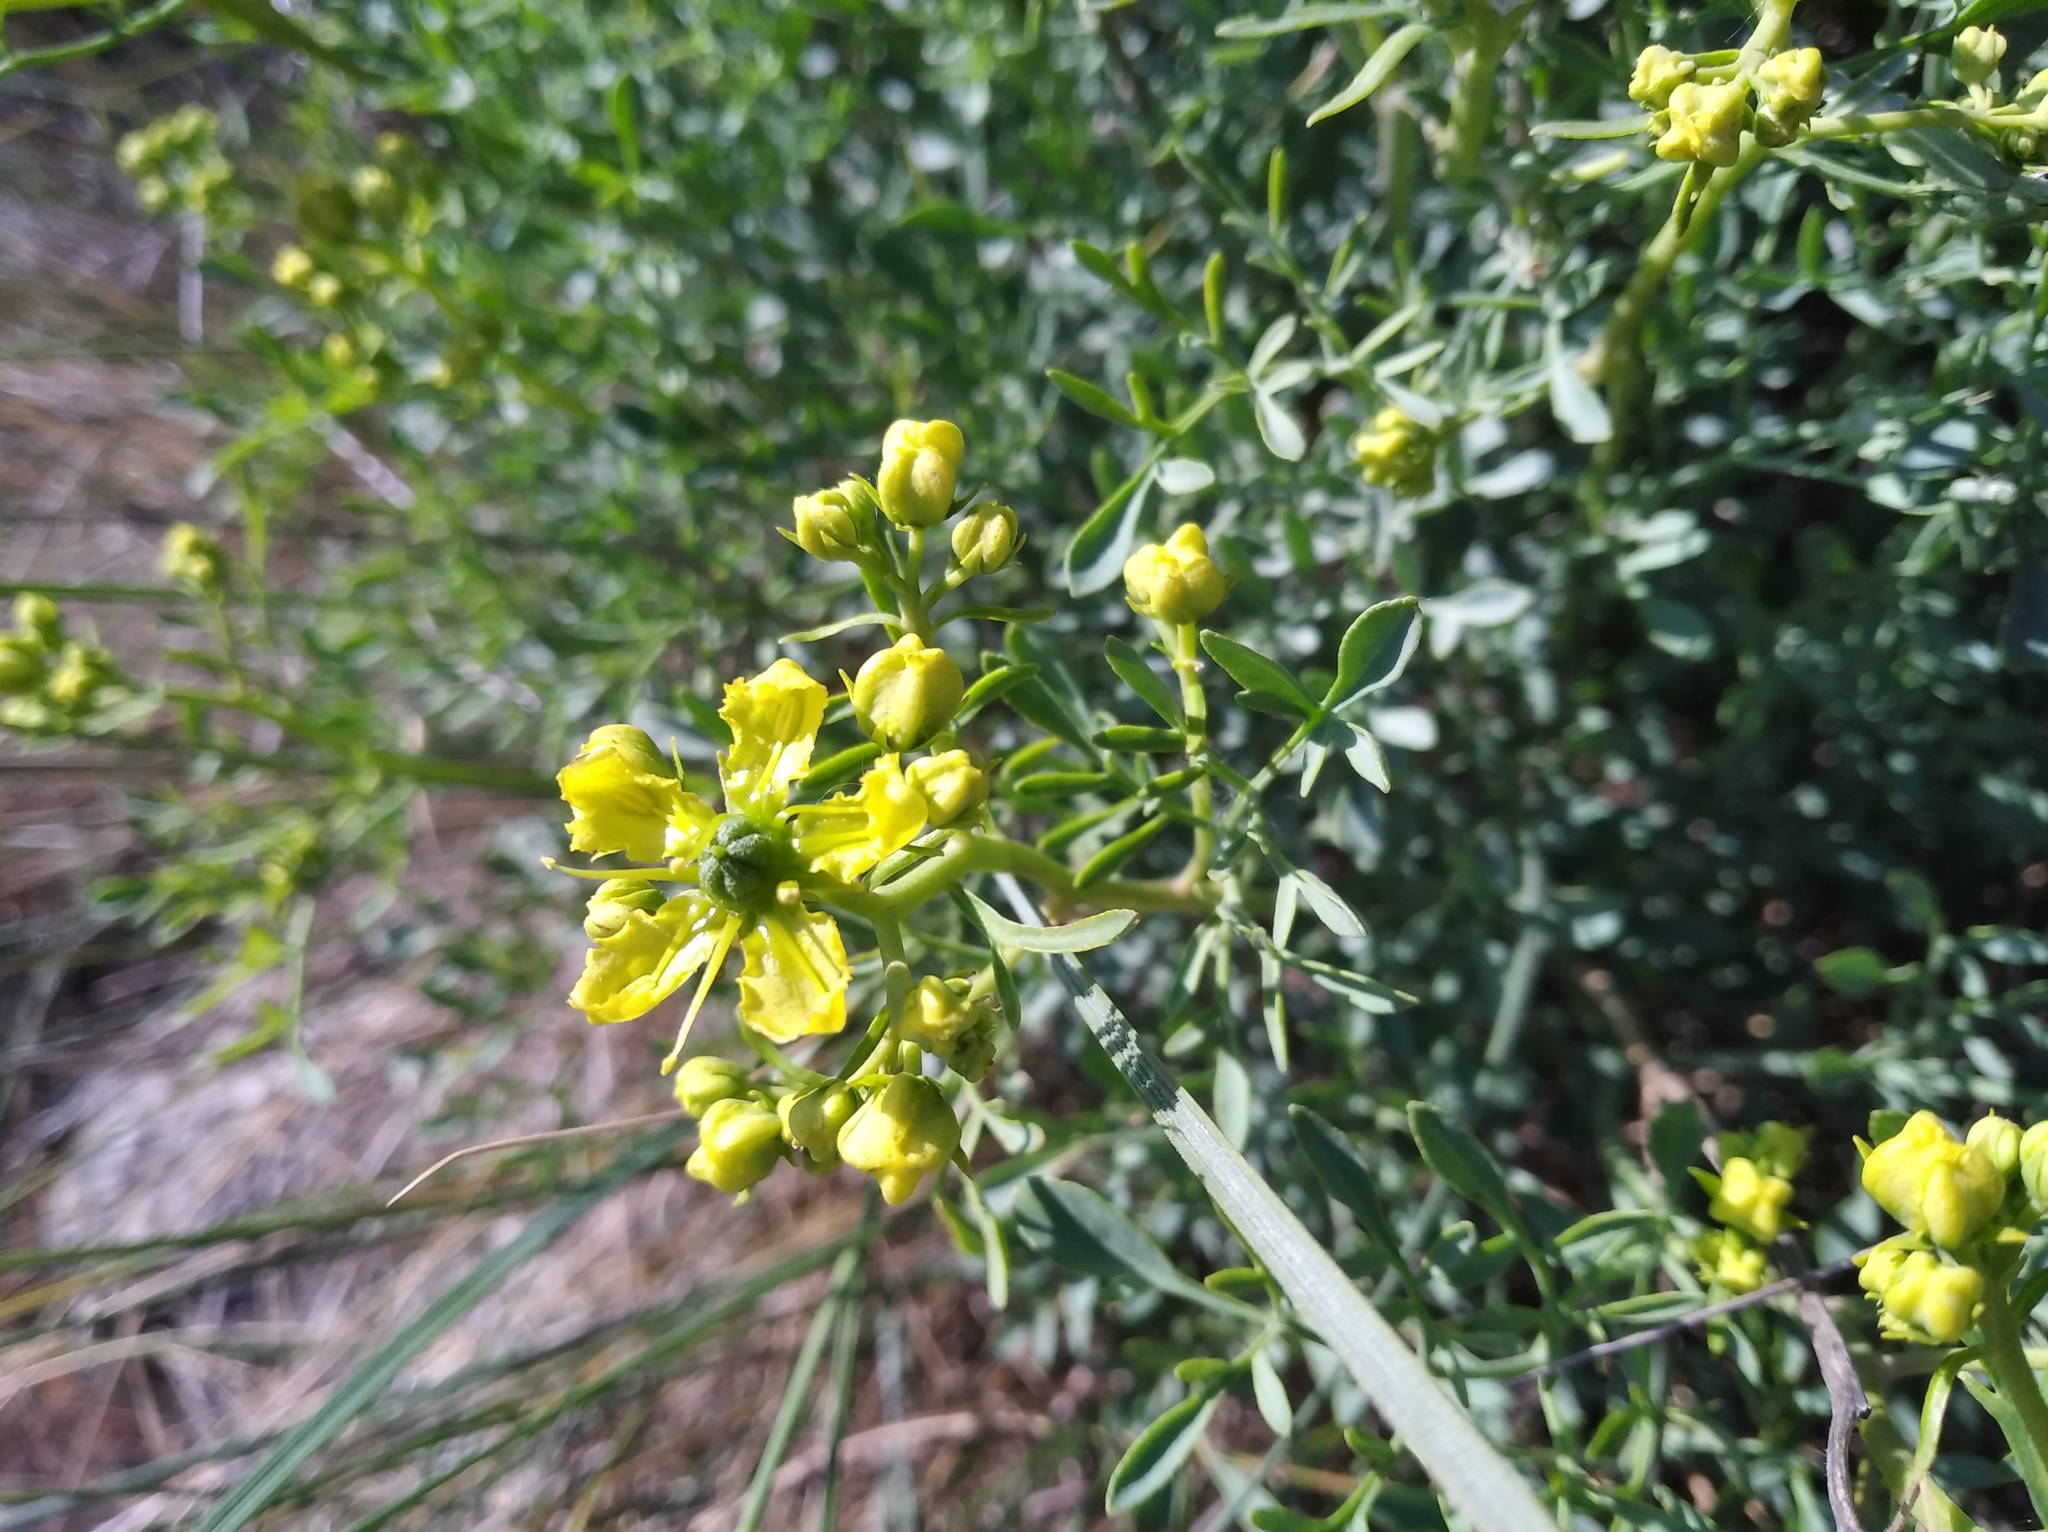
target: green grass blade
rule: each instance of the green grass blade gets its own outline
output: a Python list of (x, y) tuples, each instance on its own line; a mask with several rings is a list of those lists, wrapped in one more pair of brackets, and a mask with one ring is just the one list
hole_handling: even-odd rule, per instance
[(819, 1308), (794, 1363), (774, 1421), (757, 1467), (735, 1532), (757, 1532), (768, 1506), (776, 1476), (803, 1414), (819, 1362), (833, 1332), (847, 1290), (858, 1268), (863, 1246), (851, 1245), (841, 1254), (833, 1268), (828, 1298)]
[(605, 1197), (663, 1160), (686, 1130), (681, 1124), (655, 1132), (618, 1158), (606, 1173), (532, 1218), (520, 1233), (388, 1340), (337, 1388), (320, 1410), (286, 1434), (256, 1466), (223, 1497), (199, 1525), (198, 1532), (239, 1532), (288, 1490), (299, 1470), (382, 1395), (401, 1370), (424, 1348)]

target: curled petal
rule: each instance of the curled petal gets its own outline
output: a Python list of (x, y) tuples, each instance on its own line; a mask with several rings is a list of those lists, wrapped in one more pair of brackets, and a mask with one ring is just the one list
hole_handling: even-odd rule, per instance
[(813, 869), (844, 882), (852, 881), (913, 840), (926, 827), (927, 803), (901, 770), (896, 756), (885, 756), (865, 773), (856, 792), (837, 795), (797, 811), (794, 847)]
[(679, 794), (669, 813), (665, 829), (664, 855), (671, 860), (694, 860), (700, 856), (709, 842), (720, 816), (712, 806), (696, 794), (685, 791)]
[(830, 916), (793, 904), (778, 904), (759, 924), (746, 931), (742, 940), (744, 959), (739, 1010), (742, 1021), (776, 1043), (786, 1043), (806, 1034), (835, 1034), (846, 1025), (845, 997), (851, 974), (837, 924)]
[(720, 715), (734, 734), (733, 746), (719, 757), (727, 807), (733, 812), (757, 817), (778, 812), (786, 801), (792, 784), (807, 771), (827, 698), (826, 689), (789, 659), (780, 659), (756, 677), (728, 682)]
[(668, 821), (686, 801), (701, 802), (688, 793), (644, 733), (629, 726), (611, 726), (595, 731), (578, 755), (557, 774), (561, 796), (574, 812), (566, 827), (573, 850), (595, 856), (623, 852), (637, 862), (648, 863), (662, 859)]
[(593, 943), (586, 956), (585, 967), (569, 997), (570, 1005), (586, 1013), (591, 1021), (606, 1023), (637, 1019), (671, 995), (720, 948), (719, 938), (733, 918), (700, 895), (691, 891), (668, 901), (653, 913), (629, 910), (611, 935)]

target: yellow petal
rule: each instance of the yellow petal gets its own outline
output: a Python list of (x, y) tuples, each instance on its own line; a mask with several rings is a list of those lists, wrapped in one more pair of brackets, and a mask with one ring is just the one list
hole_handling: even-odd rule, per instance
[(708, 843), (720, 816), (713, 807), (695, 794), (686, 791), (679, 794), (677, 802), (672, 805), (665, 828), (664, 854), (668, 859), (694, 860), (701, 854)]
[(627, 914), (614, 934), (590, 946), (583, 971), (569, 997), (570, 1006), (585, 1012), (591, 1021), (608, 1023), (637, 1019), (674, 992), (707, 961), (731, 916), (692, 891), (670, 900), (652, 915), (635, 909)]
[(849, 883), (913, 840), (926, 824), (927, 803), (901, 770), (896, 756), (886, 756), (865, 773), (857, 790), (799, 809), (794, 844), (813, 870)]
[(827, 691), (792, 661), (781, 658), (754, 679), (728, 682), (720, 715), (734, 734), (734, 745), (719, 758), (727, 806), (732, 812), (760, 816), (780, 811), (792, 786), (807, 770), (825, 706)]
[(662, 859), (668, 821), (688, 801), (697, 801), (674, 776), (653, 768), (660, 764), (644, 734), (618, 726), (597, 730), (575, 758), (557, 774), (560, 793), (574, 813), (566, 827), (573, 850), (597, 857), (621, 851), (636, 862), (649, 863)]
[(776, 1043), (786, 1043), (804, 1035), (838, 1033), (846, 1023), (845, 995), (851, 974), (835, 920), (797, 905), (777, 905), (759, 924), (745, 932), (742, 942), (745, 963), (741, 981), (740, 1019)]

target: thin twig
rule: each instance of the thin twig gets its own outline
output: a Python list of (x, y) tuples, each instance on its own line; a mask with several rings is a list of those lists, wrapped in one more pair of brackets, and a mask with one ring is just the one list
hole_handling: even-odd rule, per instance
[(467, 1147), (449, 1154), (413, 1179), (385, 1204), (387, 1208), (395, 1205), (412, 1191), (445, 1168), (466, 1157), (501, 1149), (594, 1136), (678, 1119), (688, 1114), (678, 1110), (610, 1122), (518, 1136)]
[(1508, 1382), (1535, 1381), (1558, 1372), (1670, 1338), (1722, 1316), (1782, 1295), (1818, 1286), (1855, 1268), (1854, 1258), (1845, 1258), (1706, 1307), (1636, 1334), (1607, 1341), (1511, 1377)]
[[(1799, 1314), (1808, 1328), (1811, 1342), (1830, 1400), (1831, 1412), (1824, 1466), (1829, 1503), (1840, 1532), (1863, 1532), (1855, 1507), (1848, 1467), (1849, 1441), (1858, 1424), (1871, 1414), (1871, 1406), (1839, 1329), (1819, 1293), (1805, 1286), (1799, 1296)], [(1793, 1240), (1782, 1242), (1788, 1266), (1803, 1263)], [(1834, 1263), (1838, 1266), (1853, 1265), (1853, 1261)], [(1806, 1275), (1795, 1270), (1795, 1277)]]

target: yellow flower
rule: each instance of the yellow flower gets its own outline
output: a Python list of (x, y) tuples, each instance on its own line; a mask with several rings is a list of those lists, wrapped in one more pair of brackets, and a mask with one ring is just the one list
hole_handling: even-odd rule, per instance
[(700, 1123), (699, 1144), (685, 1165), (688, 1174), (728, 1194), (744, 1193), (767, 1176), (782, 1157), (783, 1142), (781, 1122), (776, 1111), (756, 1099), (726, 1098), (710, 1105)]
[(945, 420), (928, 421), (898, 420), (887, 429), (876, 486), (883, 513), (900, 528), (927, 527), (943, 521), (950, 514), (957, 483), (957, 472), (964, 455), (964, 438), (957, 425)]
[(718, 760), (726, 811), (721, 815), (674, 776), (656, 773), (652, 743), (636, 730), (600, 730), (564, 774), (564, 793), (578, 813), (570, 828), (578, 850), (660, 851), (668, 861), (663, 877), (696, 883), (649, 910), (612, 897), (569, 1002), (597, 1022), (635, 1020), (702, 973), (663, 1072), (674, 1069), (693, 1022), (734, 944), (743, 952), (739, 1010), (741, 1021), (778, 1043), (842, 1029), (850, 970), (836, 921), (803, 903), (805, 888), (850, 883), (912, 840), (925, 826), (924, 799), (907, 784), (894, 756), (875, 763), (854, 791), (792, 808), (788, 796), (809, 767), (826, 702), (825, 688), (785, 658), (752, 679), (729, 682), (720, 714), (734, 739)]
[(1734, 165), (1739, 155), (1746, 92), (1734, 84), (1700, 86), (1688, 82), (1674, 88), (1668, 102), (1669, 127), (1657, 141), (1654, 152), (1666, 161), (1697, 161), (1721, 168)]
[(1352, 453), (1367, 483), (1387, 487), (1399, 496), (1413, 499), (1428, 494), (1435, 484), (1436, 438), (1397, 406), (1388, 405), (1377, 412), (1369, 428), (1360, 431), (1352, 442)]
[(46, 682), (46, 694), (58, 707), (70, 710), (81, 709), (88, 705), (96, 692), (112, 679), (112, 659), (105, 650), (72, 641), (65, 644)]
[(1779, 1176), (1763, 1174), (1752, 1160), (1738, 1156), (1724, 1161), (1717, 1190), (1709, 1207), (1709, 1216), (1766, 1243), (1774, 1241), (1785, 1226), (1784, 1210), (1794, 1190), (1790, 1181)]
[(308, 252), (296, 245), (286, 245), (279, 249), (273, 261), (271, 275), (278, 284), (290, 289), (300, 289), (310, 282), (316, 271), (314, 260)]
[(917, 748), (950, 723), (964, 695), (964, 682), (957, 664), (945, 650), (927, 645), (914, 634), (907, 633), (892, 646), (871, 656), (862, 666), (849, 691), (856, 722), (870, 738), (892, 752)]
[(876, 1176), (886, 1202), (897, 1206), (912, 1196), (924, 1174), (945, 1165), (958, 1145), (959, 1127), (948, 1102), (933, 1082), (919, 1075), (895, 1074), (851, 1117), (839, 1134), (837, 1148), (845, 1163)]
[(1882, 1207), (1910, 1229), (1924, 1232), (1943, 1249), (1957, 1250), (1995, 1214), (2005, 1194), (2005, 1178), (1985, 1155), (1957, 1141), (1930, 1111), (1916, 1112), (1896, 1135), (1869, 1151), (1862, 1169), (1862, 1185)]
[(968, 575), (998, 572), (1009, 564), (1020, 542), (1016, 514), (1011, 508), (998, 504), (982, 504), (965, 515), (952, 531), (951, 544), (955, 564)]
[(1199, 621), (1212, 613), (1225, 597), (1228, 581), (1209, 555), (1207, 539), (1199, 527), (1191, 523), (1181, 525), (1163, 544), (1147, 544), (1128, 557), (1123, 570), (1128, 605), (1135, 611), (1165, 624), (1178, 625)]
[(972, 815), (986, 803), (989, 792), (988, 778), (965, 749), (955, 749), (926, 757), (914, 763), (906, 772), (909, 782), (925, 800), (928, 823), (934, 827), (943, 827)]

